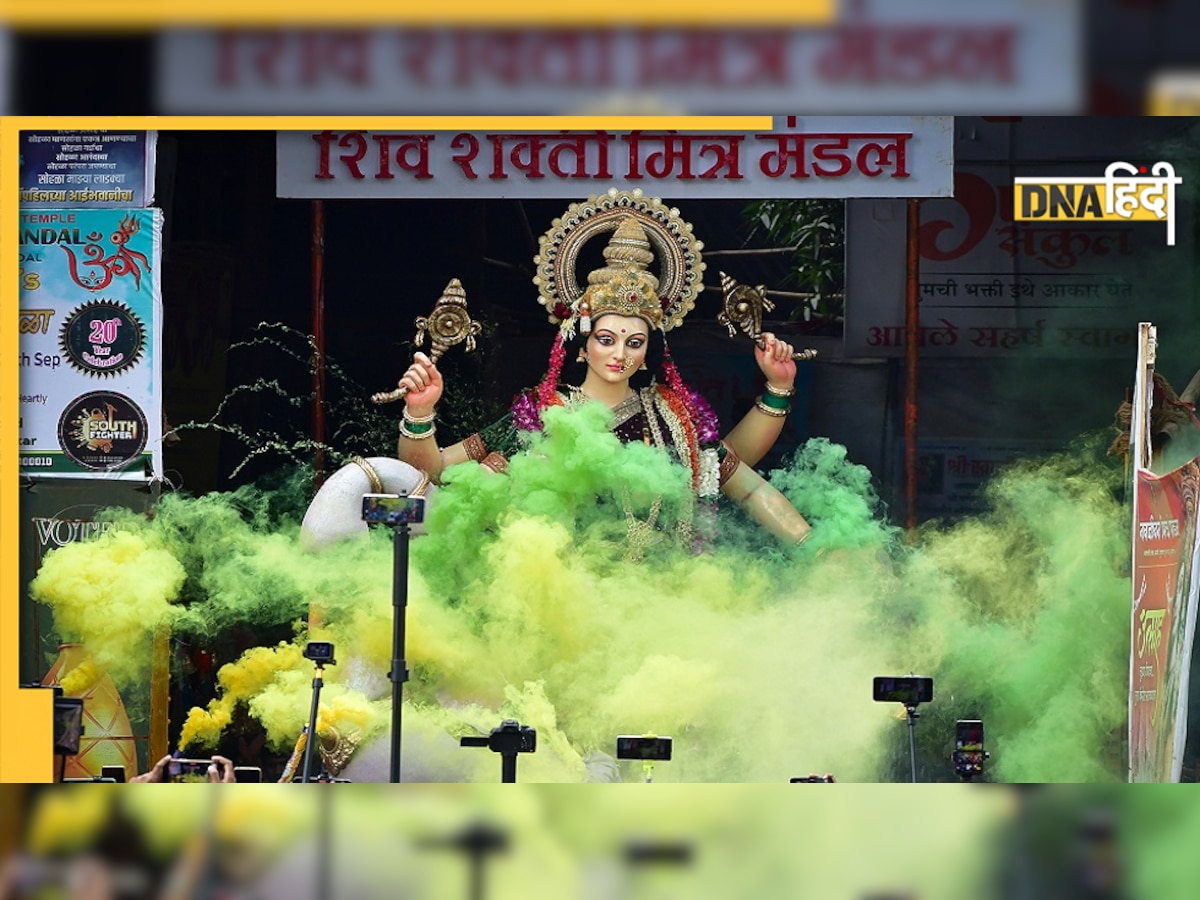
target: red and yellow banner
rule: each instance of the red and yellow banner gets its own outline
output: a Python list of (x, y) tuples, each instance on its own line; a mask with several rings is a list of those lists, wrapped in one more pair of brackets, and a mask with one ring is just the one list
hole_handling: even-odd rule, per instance
[(1160, 477), (1142, 469), (1137, 470), (1133, 536), (1133, 589), (1130, 699), (1130, 782), (1179, 782), (1186, 730), (1189, 669), (1199, 586), (1195, 573), (1198, 554), (1197, 495), (1200, 491), (1200, 457)]

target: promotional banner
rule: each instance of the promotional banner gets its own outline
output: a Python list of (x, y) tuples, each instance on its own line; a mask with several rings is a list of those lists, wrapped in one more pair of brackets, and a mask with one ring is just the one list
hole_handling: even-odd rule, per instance
[(40, 475), (116, 475), (139, 478), (161, 477), (161, 305), (160, 274), (162, 210), (148, 209), (97, 209), (21, 210), (19, 231), (20, 273), (19, 435), (21, 472)]
[(1132, 654), (1130, 696), (1130, 782), (1179, 782), (1186, 735), (1189, 671), (1200, 583), (1195, 577), (1198, 552), (1197, 495), (1200, 490), (1200, 457), (1169, 473), (1157, 476), (1144, 469), (1137, 470), (1133, 554)]
[(20, 203), (22, 207), (67, 207), (116, 208), (149, 206), (153, 202), (157, 134), (152, 131), (121, 132), (113, 131), (49, 131), (45, 132), (22, 132), (20, 140)]
[(953, 185), (953, 117), (892, 116), (776, 116), (770, 133), (653, 131), (451, 132), (283, 131), (277, 135), (277, 196), (307, 198), (545, 198), (574, 197), (615, 185), (677, 200), (773, 197), (950, 197)]

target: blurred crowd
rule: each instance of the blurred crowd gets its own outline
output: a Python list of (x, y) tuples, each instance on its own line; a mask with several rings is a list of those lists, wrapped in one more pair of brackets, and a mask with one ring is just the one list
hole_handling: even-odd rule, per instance
[(1165, 900), (1185, 896), (1194, 865), (1181, 850), (1193, 837), (1194, 814), (1168, 794), (1134, 796), (1117, 788), (981, 786), (923, 786), (919, 800), (907, 787), (640, 786), (618, 793), (605, 789), (418, 785), (314, 791), (244, 786), (176, 790), (170, 798), (120, 788), (4, 786), (0, 898), (222, 897), (289, 898), (360, 896), (467, 898), (820, 897), (832, 900), (924, 900), (967, 896), (1022, 900), (1120, 897)]

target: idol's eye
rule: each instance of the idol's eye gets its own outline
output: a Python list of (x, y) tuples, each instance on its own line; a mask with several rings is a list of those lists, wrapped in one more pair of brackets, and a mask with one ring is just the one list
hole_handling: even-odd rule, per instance
[(605, 334), (606, 335), (597, 335), (595, 339), (601, 346), (611, 346), (614, 342), (613, 336)]
[(639, 349), (644, 346), (645, 343), (643, 339), (639, 338), (632, 338), (627, 342), (627, 346), (628, 346), (632, 349)]

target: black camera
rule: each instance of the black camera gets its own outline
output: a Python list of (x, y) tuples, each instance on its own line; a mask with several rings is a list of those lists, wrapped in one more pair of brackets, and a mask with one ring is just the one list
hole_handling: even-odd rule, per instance
[(652, 761), (665, 761), (671, 759), (672, 751), (672, 738), (668, 736), (662, 737), (650, 735), (644, 736), (618, 735), (617, 740), (617, 758)]
[(334, 657), (334, 645), (332, 642), (320, 641), (311, 641), (306, 644), (303, 654), (304, 657), (320, 665), (336, 665), (336, 661)]
[(59, 755), (77, 755), (80, 751), (80, 742), (84, 731), (83, 720), (83, 712), (84, 704), (82, 699), (55, 695), (54, 701), (53, 723), (54, 745), (54, 754)]
[(494, 752), (508, 755), (520, 753), (532, 753), (536, 751), (536, 730), (529, 726), (519, 724), (516, 720), (507, 719), (491, 731), (489, 737), (464, 736), (460, 738), (460, 746), (469, 747), (487, 747)]
[(425, 504), (425, 497), (391, 494), (364, 494), (362, 500), (362, 519), (369, 524), (383, 524), (391, 526), (415, 524), (424, 522)]
[(873, 682), (874, 700), (878, 702), (899, 702), (908, 707), (914, 707), (921, 703), (931, 702), (933, 695), (933, 679), (929, 677), (906, 676), (904, 677), (875, 677)]
[(984, 728), (981, 720), (957, 720), (955, 746), (952, 756), (956, 774), (965, 781), (983, 774), (984, 761), (991, 756), (984, 750)]
[(83, 702), (81, 698), (66, 697), (60, 684), (49, 685), (34, 682), (19, 685), (24, 689), (50, 689), (53, 693), (52, 736), (54, 754), (63, 756), (78, 755), (80, 751), (80, 743), (84, 732), (83, 717)]

